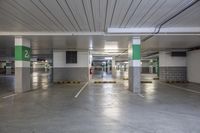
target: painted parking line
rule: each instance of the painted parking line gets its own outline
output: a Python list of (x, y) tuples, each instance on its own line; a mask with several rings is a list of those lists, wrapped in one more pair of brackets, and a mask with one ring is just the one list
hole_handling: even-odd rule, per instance
[(80, 94), (85, 88), (88, 84), (90, 82), (88, 82), (83, 86), (82, 86), (80, 90), (78, 92), (74, 97), (77, 98), (78, 98), (78, 97)]
[(4, 99), (15, 96), (17, 94), (12, 94), (7, 96), (1, 97)]
[(194, 93), (199, 94), (200, 94), (200, 91), (191, 90), (183, 87), (178, 86), (165, 83), (161, 82), (159, 83), (166, 85), (167, 85), (167, 86), (176, 88), (182, 90)]
[(137, 95), (143, 98), (146, 97), (144, 95), (140, 94)]

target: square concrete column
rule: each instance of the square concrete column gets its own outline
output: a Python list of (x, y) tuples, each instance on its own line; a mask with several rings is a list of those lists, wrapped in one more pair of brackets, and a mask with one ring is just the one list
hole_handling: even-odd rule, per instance
[(11, 72), (12, 69), (11, 66), (11, 62), (10, 61), (6, 61), (6, 75), (11, 75), (12, 74), (12, 70)]
[(129, 45), (128, 53), (129, 55), (128, 59), (129, 61), (129, 90), (133, 92), (134, 93), (140, 93), (141, 89), (141, 54), (140, 56), (141, 52), (141, 41), (139, 37), (134, 37)]
[(31, 52), (30, 45), (30, 41), (24, 38), (20, 37), (15, 37), (15, 92), (18, 93), (24, 92), (29, 90), (31, 89), (30, 80), (30, 60)]
[(116, 69), (115, 64), (116, 66), (115, 60), (115, 56), (113, 56), (112, 59), (112, 77), (115, 78), (116, 78)]

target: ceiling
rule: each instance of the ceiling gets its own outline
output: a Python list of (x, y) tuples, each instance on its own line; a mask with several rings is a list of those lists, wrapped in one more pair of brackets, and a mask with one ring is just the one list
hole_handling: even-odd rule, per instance
[[(98, 55), (96, 56), (107, 55), (118, 55), (122, 53), (126, 50), (127, 50), (128, 44), (131, 38), (130, 36), (103, 36), (97, 35), (95, 36), (27, 36), (26, 38), (31, 40), (32, 55), (48, 55), (52, 54), (53, 50), (72, 50), (85, 51), (89, 51), (93, 54)], [(14, 50), (14, 37), (12, 36), (2, 36), (4, 37), (0, 37), (0, 50), (5, 52), (6, 51), (10, 51), (11, 54)], [(114, 43), (115, 46), (116, 44), (116, 49), (113, 49), (113, 47), (106, 49), (107, 46), (111, 45), (113, 45), (109, 43)], [(2, 54), (4, 53), (0, 51), (0, 55), (1, 57), (1, 52)]]
[[(56, 32), (62, 31), (67, 32), (105, 32), (109, 28), (122, 28), (145, 27), (156, 27), (164, 21), (180, 11), (189, 4), (190, 4), (192, 0), (0, 0), (0, 31), (27, 32), (27, 31), (31, 32), (35, 31)], [(164, 27), (200, 27), (200, 1), (193, 6), (189, 9), (185, 11), (171, 21), (167, 23)]]
[[(48, 57), (52, 55), (53, 50), (71, 50), (86, 51), (90, 51), (93, 55), (98, 56), (117, 56), (121, 58), (127, 58), (127, 51), (128, 45), (131, 39), (131, 36), (100, 36), (94, 35), (96, 36), (31, 36), (25, 37), (31, 40), (32, 55), (35, 56), (48, 56)], [(198, 35), (166, 35), (160, 36), (162, 35), (156, 35), (158, 36), (154, 36), (146, 41), (142, 43), (141, 48), (142, 46), (142, 55), (145, 56), (163, 50), (185, 50), (189, 48), (200, 46), (200, 36)], [(0, 56), (14, 56), (14, 37), (10, 36), (2, 36), (4, 37), (0, 37)], [(105, 50), (106, 42), (116, 42), (117, 44), (118, 49)], [(147, 36), (141, 36), (142, 39), (146, 37)]]
[(165, 35), (163, 36), (155, 36), (151, 38), (144, 42), (143, 41), (142, 48), (143, 54), (146, 55), (153, 53), (155, 53), (159, 51), (165, 50), (185, 50), (196, 47), (200, 47), (200, 36), (198, 35)]
[[(31, 40), (32, 54), (36, 56), (52, 55), (52, 50), (75, 49), (81, 51), (89, 51), (96, 56), (110, 56), (114, 55), (123, 58), (127, 56), (127, 48), (129, 42), (134, 35), (130, 34), (116, 34), (112, 35), (107, 33), (108, 28), (142, 28), (157, 27), (164, 22), (166, 22), (161, 28), (185, 27), (183, 28), (200, 28), (200, 1), (186, 10), (183, 9), (196, 0), (0, 0), (0, 31), (1, 35), (6, 32), (10, 34), (18, 32), (23, 34), (27, 38)], [(200, 45), (200, 37), (197, 35), (178, 35), (174, 36), (170, 35), (166, 35), (162, 36), (156, 35), (147, 40), (142, 43), (142, 51), (143, 55), (146, 55), (157, 52), (160, 50), (181, 49), (189, 48)], [(0, 56), (14, 56), (14, 36), (0, 36)], [(48, 33), (59, 33), (57, 32), (70, 33), (70, 32), (77, 33), (90, 33), (91, 35), (65, 35), (59, 36), (57, 35), (49, 36)], [(114, 49), (113, 51), (105, 51), (106, 45), (116, 43), (118, 50)], [(42, 33), (47, 34), (42, 36), (36, 35), (25, 35), (28, 33)], [(96, 33), (104, 33), (104, 35), (93, 35)], [(148, 36), (141, 36), (142, 40)], [(183, 11), (182, 14), (178, 12)], [(171, 21), (165, 21), (169, 19)]]

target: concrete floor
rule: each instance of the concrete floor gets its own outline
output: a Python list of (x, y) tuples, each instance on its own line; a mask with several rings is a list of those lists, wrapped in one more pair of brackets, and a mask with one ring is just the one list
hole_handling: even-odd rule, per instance
[(101, 132), (110, 133), (200, 133), (200, 94), (181, 89), (156, 81), (151, 84), (142, 84), (142, 88), (143, 90), (141, 95), (137, 95), (133, 94), (127, 90), (127, 80), (116, 84), (94, 84), (91, 82), (77, 98), (73, 98), (84, 84), (77, 85), (55, 84), (49, 84), (49, 82), (44, 82), (40, 85), (37, 90), (5, 98), (0, 97), (0, 133), (95, 133), (103, 133)]
[(14, 84), (15, 86), (14, 80), (14, 76), (12, 75), (0, 75), (0, 97), (3, 97), (1, 96), (12, 94), (14, 90)]
[[(52, 81), (52, 79), (51, 72), (48, 72), (41, 71), (37, 72), (33, 72), (31, 75), (31, 81), (32, 85), (31, 87), (33, 90), (40, 89), (38, 88), (43, 89), (48, 88), (48, 87)], [(0, 97), (6, 96), (11, 94), (15, 94), (14, 93), (15, 79), (14, 81), (15, 76), (13, 75), (0, 75)]]

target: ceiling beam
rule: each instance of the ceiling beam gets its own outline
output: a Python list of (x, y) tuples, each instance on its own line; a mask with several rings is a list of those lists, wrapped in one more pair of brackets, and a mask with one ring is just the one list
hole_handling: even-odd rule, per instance
[[(155, 27), (152, 27), (148, 28), (108, 28), (108, 29), (107, 33), (118, 34), (155, 34), (153, 33), (157, 30), (156, 29)], [(192, 33), (197, 34), (195, 33), (200, 33), (200, 27), (171, 27), (169, 28), (164, 28), (160, 29), (159, 35), (160, 34), (171, 34), (178, 33), (183, 34), (187, 33), (185, 34), (189, 33), (191, 34)]]
[(105, 33), (103, 32), (0, 32), (0, 36), (66, 36), (81, 35), (105, 35)]
[[(142, 29), (140, 29), (137, 31), (134, 29), (132, 32), (131, 29), (128, 29), (128, 31), (117, 31), (117, 33), (115, 29), (115, 31), (103, 32), (14, 32), (10, 31), (0, 32), (0, 36), (79, 36), (83, 35), (88, 36), (98, 35), (105, 36), (131, 36), (129, 37), (136, 36), (154, 35), (160, 36), (164, 35), (194, 35), (199, 36), (200, 34), (200, 27), (195, 28), (196, 27), (191, 28), (164, 28), (157, 34), (149, 32), (153, 29), (146, 29), (148, 28)], [(141, 32), (138, 32), (139, 31)]]

